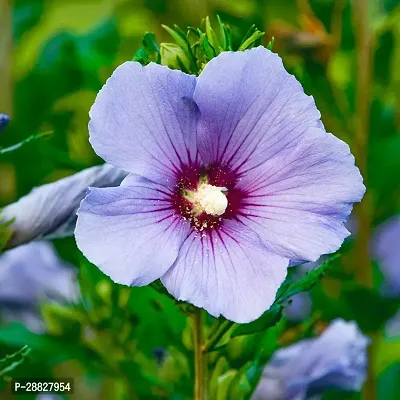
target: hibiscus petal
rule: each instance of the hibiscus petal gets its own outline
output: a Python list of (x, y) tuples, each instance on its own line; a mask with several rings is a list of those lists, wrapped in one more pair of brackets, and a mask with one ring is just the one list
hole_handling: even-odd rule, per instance
[(311, 128), (296, 148), (264, 163), (262, 167), (246, 172), (238, 184), (238, 188), (247, 193), (241, 214), (241, 220), (261, 237), (268, 248), (291, 259), (292, 264), (304, 261), (315, 261), (323, 254), (331, 253), (337, 250), (349, 233), (344, 224), (351, 212), (353, 203), (362, 200), (365, 190), (359, 170), (354, 166), (354, 159), (347, 145), (332, 135), (316, 128)]
[[(290, 259), (292, 264), (304, 261), (316, 261), (320, 255), (336, 251), (349, 234), (343, 223), (349, 216), (354, 202), (360, 201), (365, 191), (361, 176), (347, 145), (324, 130), (319, 113), (312, 98), (305, 95), (300, 83), (284, 69), (280, 58), (266, 49), (260, 47), (246, 52), (224, 53), (209, 63), (199, 77), (194, 97), (201, 114), (198, 131), (198, 146), (203, 159), (210, 164), (216, 163), (237, 174), (238, 178), (235, 188), (243, 193), (245, 198), (239, 216), (242, 222), (255, 231), (263, 240), (268, 249)], [(230, 79), (226, 79), (228, 70)]]
[(13, 220), (12, 227), (13, 234), (5, 247), (10, 248), (35, 240), (59, 238), (73, 235), (76, 223), (76, 212), (89, 186), (100, 187), (118, 186), (126, 176), (126, 172), (105, 163), (104, 165), (91, 167), (55, 182), (37, 187), (14, 203), (6, 206), (1, 212), (1, 217), (6, 221)]
[(359, 330), (355, 322), (348, 322), (338, 319), (333, 321), (320, 337), (303, 340), (288, 347), (279, 349), (273, 356), (265, 368), (259, 384), (251, 400), (274, 399), (303, 399), (321, 395), (327, 390), (334, 388), (342, 390), (359, 391), (365, 381), (367, 365), (367, 348), (369, 340)]
[(169, 184), (181, 166), (189, 164), (196, 159), (196, 151), (195, 138), (198, 109), (191, 98), (196, 84), (196, 77), (152, 63), (145, 67), (136, 62), (126, 62), (117, 68), (99, 93), (90, 112), (91, 119), (89, 125), (90, 141), (96, 153), (108, 162), (132, 173), (139, 174), (158, 183)]
[(287, 260), (266, 250), (256, 235), (241, 224), (234, 221), (225, 221), (219, 230), (212, 231), (206, 234), (199, 232), (190, 234), (182, 246), (179, 256), (174, 265), (161, 279), (163, 283), (170, 293), (179, 300), (188, 301), (198, 307), (202, 307), (212, 315), (216, 317), (222, 315), (228, 319), (240, 323), (249, 322), (256, 319), (271, 306), (275, 298), (276, 293), (286, 276)]
[(209, 164), (218, 163), (238, 172), (253, 168), (286, 149), (291, 149), (297, 144), (306, 130), (311, 126), (321, 126), (320, 115), (311, 96), (305, 95), (300, 83), (284, 69), (281, 58), (263, 47), (259, 47), (248, 51), (223, 53), (208, 63), (199, 77), (194, 95), (194, 99), (199, 108), (201, 115), (197, 140), (200, 152), (204, 161)]
[(44, 298), (69, 301), (76, 301), (78, 292), (76, 281), (76, 273), (72, 267), (59, 258), (53, 245), (50, 242), (41, 241), (30, 243), (5, 252), (0, 257), (0, 307), (10, 308), (17, 307), (33, 310), (38, 304), (40, 299)]
[(387, 220), (376, 229), (372, 238), (372, 256), (378, 263), (384, 278), (381, 291), (385, 296), (394, 297), (400, 297), (400, 278), (399, 274), (400, 258), (400, 249), (399, 245), (400, 241), (400, 215), (396, 215)]
[(145, 285), (162, 276), (172, 265), (176, 259), (180, 248), (188, 234), (189, 224), (183, 221), (180, 215), (176, 215), (168, 193), (164, 187), (141, 178), (130, 175), (125, 179), (119, 188), (90, 189), (90, 193), (82, 202), (78, 212), (78, 219), (75, 234), (77, 245), (86, 257), (114, 281), (121, 284), (138, 286)]

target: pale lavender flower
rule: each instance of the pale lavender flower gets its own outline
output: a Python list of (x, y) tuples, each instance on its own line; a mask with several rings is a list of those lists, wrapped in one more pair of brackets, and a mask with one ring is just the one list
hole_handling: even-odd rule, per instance
[[(289, 320), (295, 322), (299, 322), (305, 319), (310, 315), (312, 308), (312, 300), (310, 294), (307, 292), (302, 292), (290, 298), (286, 306), (283, 311), (283, 315)], [(318, 268), (324, 261), (324, 257), (320, 257), (317, 261), (303, 264), (296, 267), (296, 271), (292, 275), (292, 283), (302, 278), (309, 272), (314, 269)]]
[(36, 330), (41, 323), (37, 315), (39, 301), (44, 300), (51, 300), (69, 302), (77, 301), (78, 291), (75, 271), (65, 262), (60, 259), (51, 243), (42, 241), (20, 246), (14, 249), (7, 251), (0, 256), (0, 312), (6, 320), (21, 320)]
[(383, 283), (382, 292), (385, 295), (391, 297), (400, 297), (400, 214), (391, 218), (376, 229), (372, 239), (372, 253), (373, 257), (378, 263), (382, 273), (385, 279)]
[(128, 173), (107, 164), (86, 169), (80, 172), (60, 180), (36, 188), (16, 202), (5, 207), (1, 212), (2, 220), (14, 220), (11, 227), (13, 235), (6, 246), (10, 248), (33, 240), (50, 239), (69, 236), (73, 235), (77, 218), (76, 212), (82, 199), (85, 197), (88, 186), (101, 187), (118, 186)]
[(92, 189), (80, 206), (75, 234), (78, 246), (87, 258), (118, 283), (129, 285), (145, 285), (159, 278), (173, 296), (205, 309), (214, 316), (223, 315), (232, 321), (247, 322), (258, 318), (274, 301), (277, 290), (283, 281), (289, 264), (317, 260), (320, 255), (336, 251), (349, 233), (344, 225), (354, 202), (360, 201), (365, 191), (361, 176), (346, 144), (324, 130), (313, 98), (305, 95), (300, 83), (285, 71), (279, 56), (262, 47), (242, 52), (224, 52), (207, 64), (198, 78), (151, 62), (146, 68), (135, 62), (127, 62), (117, 68), (98, 95), (90, 113), (90, 141), (95, 151), (108, 162), (131, 173), (118, 188)]
[(285, 308), (283, 312), (284, 315), (288, 320), (296, 322), (302, 321), (310, 315), (312, 307), (312, 301), (310, 296), (308, 292), (303, 292), (297, 294), (290, 299), (291, 303), (287, 306)]
[(304, 340), (288, 347), (278, 350), (265, 368), (259, 384), (251, 400), (305, 400), (311, 396), (318, 395), (329, 389), (338, 389), (348, 391), (359, 391), (366, 379), (368, 338), (361, 333), (354, 322), (346, 322), (342, 320), (336, 320), (317, 338)]

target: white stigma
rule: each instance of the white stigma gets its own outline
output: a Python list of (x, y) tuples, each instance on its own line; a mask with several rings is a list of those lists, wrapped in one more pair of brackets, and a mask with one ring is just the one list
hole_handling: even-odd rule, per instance
[(198, 187), (198, 191), (193, 193), (194, 200), (197, 204), (199, 208), (205, 212), (210, 215), (218, 216), (224, 214), (228, 205), (228, 201), (226, 196), (223, 192), (226, 188), (217, 187), (212, 185), (206, 184), (202, 184)]

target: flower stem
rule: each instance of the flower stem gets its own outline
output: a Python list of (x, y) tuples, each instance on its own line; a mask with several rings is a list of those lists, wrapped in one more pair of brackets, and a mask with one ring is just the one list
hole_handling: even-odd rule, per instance
[(206, 400), (206, 355), (203, 349), (204, 343), (203, 320), (203, 310), (197, 308), (193, 316), (193, 332), (194, 352), (195, 374), (194, 396), (194, 400)]
[[(364, 178), (365, 185), (368, 189), (367, 163), (367, 159), (369, 135), (370, 109), (372, 85), (371, 81), (373, 69), (373, 37), (370, 23), (368, 1), (360, 0), (354, 0), (352, 4), (353, 6), (353, 13), (357, 55), (357, 82), (356, 103), (354, 151), (358, 165)], [(369, 288), (373, 288), (373, 272), (369, 252), (369, 245), (372, 222), (373, 209), (372, 200), (367, 190), (366, 196), (356, 209), (359, 220), (359, 231), (356, 238), (355, 246), (355, 250), (357, 262), (357, 268), (355, 272), (356, 279), (359, 284)], [(369, 357), (367, 379), (363, 392), (363, 400), (375, 400), (377, 396), (376, 380), (374, 370), (374, 363), (376, 348), (376, 335), (371, 335), (371, 344), (369, 348)]]

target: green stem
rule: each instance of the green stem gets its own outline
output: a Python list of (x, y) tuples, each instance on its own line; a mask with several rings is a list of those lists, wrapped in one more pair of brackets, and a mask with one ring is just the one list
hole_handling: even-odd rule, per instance
[(193, 335), (194, 349), (195, 375), (194, 396), (194, 400), (206, 400), (206, 356), (203, 350), (204, 343), (203, 320), (203, 312), (201, 309), (197, 309), (193, 316)]
[(0, 103), (0, 108), (1, 112), (12, 115), (12, 106), (13, 102), (12, 93), (12, 81), (13, 83), (12, 74), (12, 0), (4, 0), (0, 2), (0, 25), (1, 29), (0, 46), (0, 86), (1, 90)]
[[(357, 80), (356, 107), (354, 141), (354, 151), (358, 165), (364, 178), (365, 185), (368, 189), (367, 160), (370, 124), (370, 110), (372, 86), (373, 62), (373, 37), (370, 24), (369, 11), (369, 2), (362, 0), (354, 0), (352, 4), (353, 6), (353, 13), (357, 55)], [(359, 220), (359, 227), (355, 245), (355, 251), (357, 262), (357, 267), (355, 271), (356, 280), (359, 284), (369, 288), (373, 288), (373, 272), (372, 265), (369, 254), (369, 246), (372, 223), (373, 208), (372, 199), (368, 190), (363, 200), (356, 209)], [(376, 335), (371, 335), (371, 344), (369, 348), (369, 357), (367, 379), (363, 392), (363, 400), (375, 400), (377, 397), (376, 379), (374, 371), (374, 364), (376, 348)]]
[(226, 320), (220, 324), (219, 329), (212, 334), (208, 339), (204, 345), (203, 348), (203, 352), (207, 352), (213, 349), (213, 348), (221, 339), (225, 334), (234, 324), (232, 321)]

